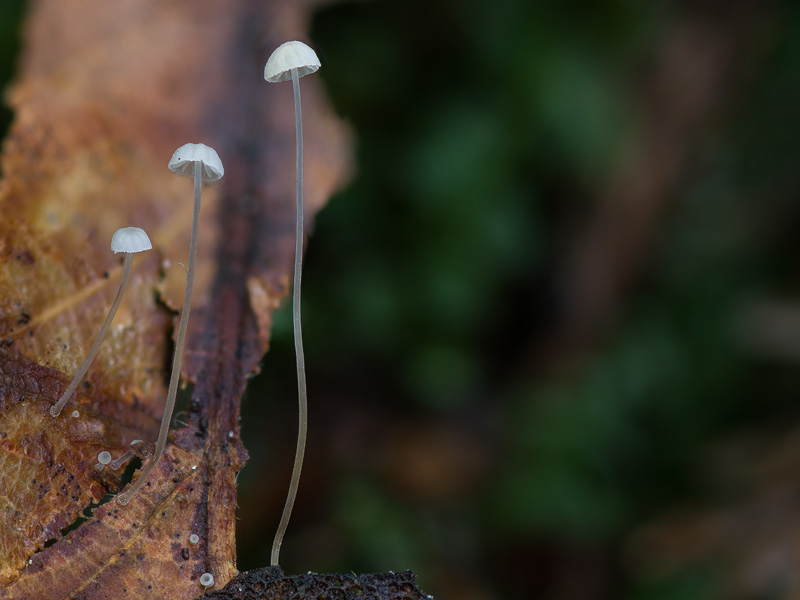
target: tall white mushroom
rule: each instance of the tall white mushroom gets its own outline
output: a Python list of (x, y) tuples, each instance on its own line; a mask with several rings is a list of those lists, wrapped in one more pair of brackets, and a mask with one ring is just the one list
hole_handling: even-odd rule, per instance
[(112, 236), (111, 249), (114, 253), (125, 253), (123, 273), (117, 294), (85, 361), (73, 378), (69, 386), (58, 401), (50, 409), (50, 414), (54, 417), (58, 416), (63, 408), (70, 399), (87, 372), (91, 364), (98, 353), (114, 317), (120, 305), (126, 289), (130, 274), (133, 254), (151, 249), (152, 245), (145, 231), (136, 227), (126, 227), (117, 230)]
[(176, 341), (168, 393), (155, 450), (150, 462), (142, 468), (138, 478), (132, 484), (130, 488), (116, 498), (119, 503), (125, 505), (144, 484), (153, 468), (163, 454), (165, 448), (170, 422), (176, 399), (191, 305), (191, 300), (195, 269), (198, 239), (202, 181), (214, 181), (220, 179), (224, 174), (223, 164), (215, 150), (203, 144), (188, 143), (177, 149), (168, 164), (169, 169), (178, 174), (194, 177), (194, 199), (193, 216), (185, 294)]
[(288, 494), (271, 552), (271, 565), (278, 566), (279, 553), (292, 511), (297, 492), (304, 454), (307, 435), (307, 391), (301, 327), (301, 282), (303, 247), (303, 145), (301, 101), (299, 83), (299, 78), (317, 71), (321, 64), (315, 52), (307, 45), (298, 41), (289, 41), (278, 47), (267, 60), (263, 77), (270, 83), (285, 81), (291, 79), (293, 86), (295, 113), (296, 147), (296, 234), (293, 293), (293, 318), (298, 384), (299, 421), (297, 446)]

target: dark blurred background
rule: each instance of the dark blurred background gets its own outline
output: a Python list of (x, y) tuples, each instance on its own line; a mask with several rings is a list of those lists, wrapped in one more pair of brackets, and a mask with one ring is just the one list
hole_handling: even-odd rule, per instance
[[(310, 441), (296, 509), (283, 547), (282, 562), (286, 572), (414, 570), (423, 589), (441, 599), (639, 600), (784, 599), (800, 597), (800, 150), (800, 3), (760, 0), (610, 1), (510, 0), (376, 0), (327, 4), (314, 14), (310, 33), (333, 106), (355, 131), (358, 171), (351, 185), (332, 199), (312, 227), (304, 275), (304, 329), (310, 389)], [(290, 316), (286, 305), (276, 319), (272, 347), (244, 402), (243, 435), (251, 456), (240, 482), (239, 569), (265, 566), (288, 484), (296, 432), (296, 388)], [(2, 79), (13, 73), (20, 0), (1, 1)]]

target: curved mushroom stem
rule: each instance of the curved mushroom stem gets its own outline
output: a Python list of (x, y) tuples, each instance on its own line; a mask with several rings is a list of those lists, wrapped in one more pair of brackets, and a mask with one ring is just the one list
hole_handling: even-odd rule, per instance
[(281, 547), (291, 514), (297, 493), (304, 455), (307, 435), (307, 389), (301, 326), (301, 281), (304, 237), (303, 228), (304, 213), (303, 204), (303, 144), (301, 104), (298, 73), (296, 68), (291, 70), (295, 108), (296, 144), (296, 235), (293, 292), (293, 317), (298, 385), (298, 394), (299, 416), (297, 446), (288, 494), (271, 551), (271, 566), (277, 566)]
[(154, 467), (163, 455), (169, 430), (172, 413), (174, 409), (179, 381), (191, 306), (191, 300), (196, 260), (201, 200), (202, 165), (199, 161), (194, 163), (194, 205), (186, 288), (177, 336), (168, 393), (155, 450), (151, 459), (141, 470), (139, 475), (128, 490), (116, 497), (119, 504), (126, 505), (139, 489), (143, 486)]
[(72, 381), (57, 403), (50, 408), (50, 414), (54, 417), (58, 416), (65, 405), (71, 398), (80, 383), (83, 379), (94, 359), (98, 354), (103, 341), (113, 319), (121, 303), (122, 298), (126, 289), (131, 269), (132, 259), (132, 253), (125, 253), (124, 268), (122, 277), (118, 291), (113, 303), (84, 363), (75, 375)]

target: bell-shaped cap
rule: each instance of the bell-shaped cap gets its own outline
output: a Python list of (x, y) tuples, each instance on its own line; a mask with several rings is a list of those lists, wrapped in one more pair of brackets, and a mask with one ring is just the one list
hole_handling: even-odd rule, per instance
[(176, 150), (168, 164), (169, 169), (177, 174), (194, 177), (194, 165), (199, 162), (202, 166), (201, 171), (202, 180), (213, 181), (220, 179), (224, 174), (224, 170), (222, 162), (214, 149), (202, 143), (187, 143)]
[(111, 242), (111, 250), (115, 253), (135, 253), (145, 251), (152, 248), (151, 240), (143, 229), (136, 227), (125, 227), (114, 232)]
[(269, 58), (265, 66), (264, 77), (268, 82), (279, 82), (291, 79), (291, 71), (297, 68), (298, 78), (315, 72), (320, 68), (320, 62), (314, 50), (302, 42), (298, 41), (289, 41), (278, 47)]

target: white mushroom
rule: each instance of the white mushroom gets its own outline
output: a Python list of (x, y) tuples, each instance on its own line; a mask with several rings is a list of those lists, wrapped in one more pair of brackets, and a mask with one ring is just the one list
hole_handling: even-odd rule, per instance
[(117, 497), (117, 501), (123, 505), (127, 504), (136, 492), (143, 486), (152, 470), (163, 454), (165, 448), (170, 422), (176, 399), (191, 305), (191, 300), (196, 261), (198, 239), (202, 181), (214, 181), (219, 179), (225, 174), (222, 162), (214, 149), (204, 144), (188, 143), (177, 149), (168, 164), (169, 169), (178, 174), (194, 177), (194, 199), (193, 216), (185, 295), (177, 334), (167, 398), (155, 450), (151, 459), (142, 469), (138, 477), (126, 491)]
[(265, 79), (272, 83), (292, 79), (295, 113), (296, 147), (296, 234), (293, 293), (293, 317), (298, 383), (299, 422), (297, 446), (288, 494), (271, 552), (271, 565), (277, 566), (281, 544), (286, 531), (297, 492), (304, 454), (307, 435), (307, 390), (301, 327), (301, 284), (303, 245), (303, 221), (304, 217), (303, 202), (303, 150), (302, 117), (299, 78), (317, 71), (321, 64), (315, 52), (303, 42), (291, 41), (283, 44), (276, 49), (267, 61), (264, 72)]
[(264, 76), (265, 80), (271, 83), (275, 83), (293, 79), (295, 75), (299, 78), (317, 71), (321, 67), (320, 62), (314, 50), (304, 43), (299, 41), (290, 41), (282, 44), (270, 56), (265, 66)]
[[(84, 363), (74, 376), (72, 381), (57, 403), (50, 408), (50, 412), (53, 417), (57, 417), (65, 405), (70, 399), (87, 372), (91, 364), (98, 353), (112, 321), (120, 305), (125, 292), (130, 274), (133, 254), (151, 249), (152, 245), (145, 231), (136, 227), (126, 227), (117, 230), (112, 236), (111, 249), (114, 253), (125, 253), (123, 273), (119, 289), (113, 303), (90, 351)], [(77, 411), (73, 411), (72, 416), (77, 417)]]
[[(176, 150), (168, 164), (168, 168), (174, 173), (195, 178), (195, 187), (199, 185), (198, 181), (216, 181), (224, 175), (224, 167), (217, 153), (213, 148), (201, 143), (187, 143)], [(195, 202), (199, 202), (198, 198), (199, 193), (196, 189)], [(196, 174), (199, 168), (200, 174)]]
[(199, 580), (200, 585), (206, 588), (210, 587), (214, 585), (214, 578), (212, 574), (208, 572), (202, 574)]

